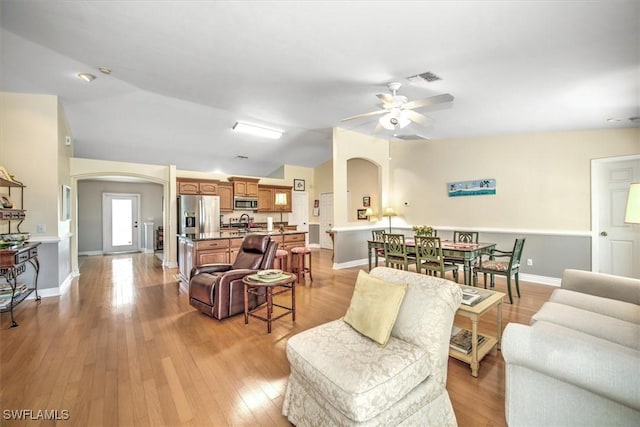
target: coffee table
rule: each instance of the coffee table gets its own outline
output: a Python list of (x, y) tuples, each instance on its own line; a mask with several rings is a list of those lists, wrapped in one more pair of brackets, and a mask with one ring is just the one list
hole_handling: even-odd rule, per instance
[[(244, 285), (244, 316), (245, 324), (248, 324), (248, 318), (251, 316), (267, 322), (267, 331), (271, 334), (272, 326), (272, 321), (280, 318), (291, 313), (293, 321), (295, 321), (295, 292), (296, 276), (288, 273), (282, 273), (282, 278), (274, 281), (264, 282), (258, 280), (252, 279), (253, 275), (245, 276), (242, 281)], [(280, 305), (273, 302), (273, 296), (278, 295), (290, 291), (291, 291), (291, 306)], [(258, 305), (250, 311), (248, 307), (249, 294), (260, 296), (266, 295), (266, 302)], [(273, 317), (273, 306), (285, 309), (285, 312)], [(266, 317), (256, 313), (257, 311), (266, 308)]]
[[(500, 292), (477, 288), (463, 285), (458, 285), (464, 289), (466, 288), (475, 290), (484, 298), (479, 302), (471, 307), (462, 303), (456, 314), (469, 318), (471, 320), (472, 344), (471, 352), (468, 354), (456, 350), (452, 348), (449, 349), (449, 356), (466, 363), (470, 365), (472, 376), (477, 377), (479, 369), (480, 362), (495, 346), (500, 349), (501, 336), (502, 332), (502, 305), (505, 294)], [(478, 323), (479, 319), (493, 308), (496, 308), (497, 324), (497, 336), (492, 336), (481, 334), (486, 337), (484, 342), (478, 344)]]

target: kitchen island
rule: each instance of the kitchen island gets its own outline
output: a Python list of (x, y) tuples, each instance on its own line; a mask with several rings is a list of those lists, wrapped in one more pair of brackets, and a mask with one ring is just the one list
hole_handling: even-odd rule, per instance
[[(193, 234), (184, 234), (178, 235), (178, 259), (180, 282), (188, 284), (192, 268), (201, 265), (215, 263), (233, 263), (245, 236), (249, 232), (227, 231), (213, 233)], [(254, 234), (269, 235), (278, 243), (278, 249), (283, 249), (289, 251), (294, 247), (305, 246), (305, 232), (284, 230), (284, 232), (274, 231), (270, 232), (264, 231), (255, 231)]]

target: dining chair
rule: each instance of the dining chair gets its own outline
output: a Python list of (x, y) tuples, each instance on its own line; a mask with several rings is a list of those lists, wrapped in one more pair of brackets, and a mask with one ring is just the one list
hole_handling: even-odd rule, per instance
[[(384, 244), (384, 236), (386, 232), (385, 229), (373, 229), (372, 232), (372, 237), (373, 241), (378, 242), (380, 242)], [(378, 264), (379, 256), (384, 256), (384, 249), (383, 247), (381, 248), (375, 248), (375, 265), (377, 268)]]
[[(453, 243), (478, 243), (479, 237), (479, 233), (471, 231), (454, 231), (453, 238)], [(457, 265), (466, 263), (463, 258), (451, 257), (445, 257), (445, 262), (455, 264)], [(477, 258), (470, 261), (472, 265), (477, 262)]]
[(452, 271), (455, 281), (458, 282), (458, 266), (454, 264), (446, 263), (443, 256), (441, 242), (440, 238), (427, 236), (418, 236), (414, 236), (416, 259), (416, 270), (419, 274), (424, 267), (425, 273), (430, 275), (440, 273), (440, 277), (444, 278), (446, 271)]
[[(493, 249), (479, 258), (478, 263), (474, 266), (473, 273), (473, 280), (474, 286), (477, 286), (478, 278), (478, 273), (483, 273), (484, 281), (484, 287), (487, 288), (487, 274), (490, 274), (490, 286), (494, 288), (494, 275), (499, 275), (506, 276), (508, 294), (510, 303), (513, 304), (511, 285), (511, 277), (515, 277), (517, 296), (520, 297), (519, 282), (519, 269), (522, 252), (525, 241), (525, 238), (517, 238), (514, 245), (513, 250), (509, 252)], [(509, 258), (502, 261), (495, 260), (497, 258)], [(486, 254), (490, 258), (482, 259)]]
[(409, 256), (405, 242), (405, 237), (403, 234), (385, 233), (384, 238), (384, 246), (385, 266), (404, 270), (408, 270), (410, 264), (416, 264), (416, 258)]

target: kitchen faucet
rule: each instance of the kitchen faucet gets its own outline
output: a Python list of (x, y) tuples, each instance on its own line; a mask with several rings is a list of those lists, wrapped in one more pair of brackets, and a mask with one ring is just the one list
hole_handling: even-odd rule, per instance
[[(245, 213), (240, 216), (239, 221), (240, 223), (244, 223), (243, 222), (248, 224), (250, 220), (250, 218), (248, 214)], [(242, 220), (246, 218), (246, 221), (244, 221)]]

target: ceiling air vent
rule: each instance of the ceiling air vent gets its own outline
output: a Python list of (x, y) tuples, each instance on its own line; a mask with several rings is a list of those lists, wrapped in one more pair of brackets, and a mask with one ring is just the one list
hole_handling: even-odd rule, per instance
[(426, 72), (409, 77), (406, 79), (408, 80), (415, 83), (416, 82), (427, 82), (427, 83), (436, 81), (441, 80), (441, 78), (433, 73), (428, 71), (429, 72)]

